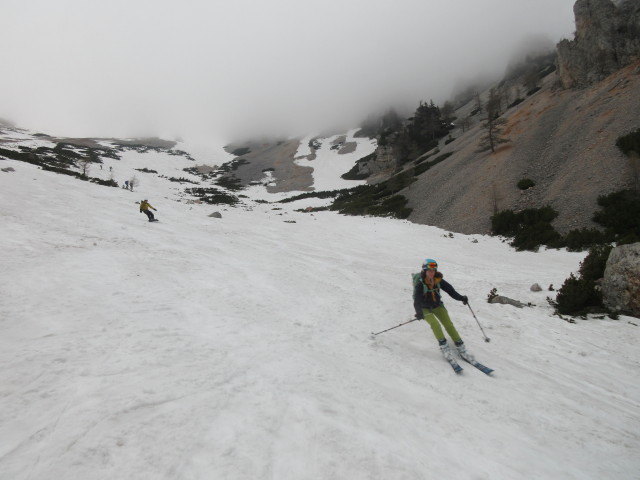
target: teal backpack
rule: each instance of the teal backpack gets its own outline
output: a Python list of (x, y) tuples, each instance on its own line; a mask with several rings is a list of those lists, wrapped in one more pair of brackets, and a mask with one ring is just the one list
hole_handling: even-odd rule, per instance
[[(420, 272), (411, 274), (412, 278), (412, 288), (413, 286), (412, 292), (415, 292), (416, 285), (421, 282), (421, 273)], [(423, 283), (422, 283), (423, 289), (423, 295), (430, 291), (428, 287)], [(435, 289), (437, 292), (439, 296), (440, 293), (440, 288), (439, 281), (436, 285)]]
[[(421, 282), (421, 273), (420, 272), (411, 274), (412, 278), (412, 296), (414, 291), (415, 292), (416, 285)], [(426, 294), (427, 287), (423, 283), (423, 296), (425, 292)]]

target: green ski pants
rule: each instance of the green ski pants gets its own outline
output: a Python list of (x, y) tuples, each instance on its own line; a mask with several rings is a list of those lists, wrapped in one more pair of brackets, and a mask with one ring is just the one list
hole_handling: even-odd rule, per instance
[(435, 336), (438, 341), (445, 339), (445, 336), (440, 325), (441, 323), (449, 335), (454, 342), (459, 342), (461, 338), (453, 324), (448, 314), (448, 312), (443, 305), (432, 310), (422, 309), (424, 318), (430, 326)]

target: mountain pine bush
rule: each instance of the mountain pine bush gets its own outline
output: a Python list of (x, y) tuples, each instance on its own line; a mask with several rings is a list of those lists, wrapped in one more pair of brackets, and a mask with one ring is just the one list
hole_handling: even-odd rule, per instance
[(607, 260), (612, 249), (610, 245), (604, 245), (591, 248), (589, 253), (581, 263), (578, 276), (572, 274), (566, 280), (558, 292), (555, 304), (557, 313), (568, 315), (583, 315), (590, 312), (603, 311), (604, 307), (602, 303), (602, 294), (596, 287), (596, 281), (603, 278)]

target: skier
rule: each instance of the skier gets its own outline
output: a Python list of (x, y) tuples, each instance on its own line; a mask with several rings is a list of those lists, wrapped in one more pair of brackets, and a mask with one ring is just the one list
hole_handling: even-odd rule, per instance
[(147, 199), (144, 199), (140, 204), (140, 213), (145, 213), (149, 219), (149, 223), (150, 222), (156, 221), (153, 214), (150, 210), (151, 208), (155, 211), (157, 211), (154, 207), (149, 204)]
[(468, 297), (459, 294), (448, 282), (443, 279), (443, 274), (437, 271), (438, 265), (434, 259), (426, 259), (423, 264), (419, 279), (415, 283), (413, 296), (416, 318), (426, 320), (439, 343), (440, 348), (445, 358), (449, 361), (453, 360), (453, 354), (440, 325), (441, 323), (453, 341), (458, 352), (462, 357), (468, 360), (473, 360), (472, 356), (467, 353), (464, 343), (452, 322), (441, 298), (440, 289), (444, 290), (450, 296), (466, 305), (468, 304)]

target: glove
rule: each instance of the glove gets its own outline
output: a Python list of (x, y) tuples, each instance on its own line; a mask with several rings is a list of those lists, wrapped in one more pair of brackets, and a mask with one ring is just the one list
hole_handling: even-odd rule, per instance
[(463, 295), (462, 300), (463, 305), (468, 305), (468, 297)]

